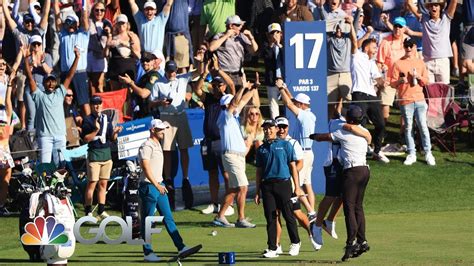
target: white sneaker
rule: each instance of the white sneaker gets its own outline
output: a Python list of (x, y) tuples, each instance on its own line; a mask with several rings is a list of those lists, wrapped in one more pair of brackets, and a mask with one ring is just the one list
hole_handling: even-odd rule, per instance
[(105, 212), (103, 212), (96, 217), (99, 221), (101, 221), (110, 216), (107, 212), (103, 211)]
[(406, 165), (411, 165), (417, 161), (417, 159), (416, 154), (409, 154), (406, 158), (403, 164)]
[(315, 225), (312, 230), (312, 239), (319, 245), (323, 245), (322, 229), (323, 228)]
[(336, 222), (327, 220), (324, 220), (323, 227), (334, 239), (338, 239), (338, 236), (335, 229), (336, 227)]
[(201, 210), (201, 213), (204, 214), (208, 214), (217, 213), (218, 211), (218, 206), (212, 203), (208, 205), (205, 209)]
[(224, 216), (232, 216), (234, 214), (234, 210), (233, 206), (229, 206), (226, 211), (225, 210)]
[(282, 246), (280, 245), (278, 245), (277, 248), (276, 253), (279, 254), (283, 254)]
[(425, 159), (427, 164), (431, 166), (435, 166), (436, 164), (435, 159), (431, 152), (427, 153), (426, 152)]
[(320, 245), (317, 243), (316, 242), (313, 238), (313, 236), (310, 236), (309, 238), (314, 250), (317, 251), (321, 249), (322, 247), (322, 245)]
[(289, 255), (293, 256), (297, 256), (299, 253), (301, 245), (301, 242), (294, 244), (290, 244)]
[(267, 250), (263, 255), (263, 257), (268, 258), (274, 258), (279, 257), (279, 254), (278, 256), (277, 251), (269, 250)]
[(384, 155), (383, 151), (382, 153), (380, 150), (378, 154), (374, 153), (373, 155), (373, 159), (384, 163), (388, 163), (391, 161)]
[(161, 258), (156, 255), (156, 254), (152, 252), (152, 253), (149, 254), (144, 256), (144, 261), (147, 262), (157, 262), (161, 260)]

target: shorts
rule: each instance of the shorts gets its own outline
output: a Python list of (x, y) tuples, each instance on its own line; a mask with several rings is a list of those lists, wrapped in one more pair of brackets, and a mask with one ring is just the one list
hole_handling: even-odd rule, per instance
[(303, 167), (300, 171), (299, 174), (299, 178), (300, 186), (302, 186), (305, 184), (311, 185), (311, 177), (313, 166), (314, 159), (314, 155), (312, 150), (308, 150), (303, 152)]
[(382, 105), (389, 106), (393, 106), (394, 101), (396, 93), (397, 92), (395, 88), (393, 88), (390, 86), (385, 86), (380, 92), (381, 99), (382, 103)]
[(337, 159), (333, 159), (332, 165), (324, 167), (324, 171), (326, 180), (326, 187), (325, 196), (334, 197), (340, 197), (342, 192), (341, 188), (342, 184), (342, 174), (343, 168), (342, 166)]
[(10, 152), (3, 150), (5, 149), (0, 149), (0, 169), (6, 169), (13, 168), (14, 166), (14, 162)]
[(236, 188), (246, 186), (250, 185), (249, 184), (245, 171), (246, 167), (245, 156), (243, 155), (231, 153), (223, 153), (222, 156), (222, 160), (225, 171), (229, 174), (229, 188)]
[(26, 75), (22, 72), (24, 71), (18, 71), (16, 75), (16, 96), (18, 101), (23, 102), (24, 100), (24, 94), (26, 83)]
[[(221, 171), (224, 171), (223, 162), (222, 164), (222, 159), (221, 140), (208, 140), (204, 139), (201, 143), (201, 155), (203, 163), (203, 168), (205, 171), (216, 170), (221, 169)], [(203, 153), (202, 147), (205, 142), (207, 149), (207, 153), (205, 156)]]
[(333, 73), (329, 74), (327, 80), (327, 84), (328, 104), (334, 104), (338, 102), (340, 98), (341, 98), (347, 101), (351, 101), (351, 96), (352, 80), (350, 72), (344, 72), (342, 73)]
[(89, 181), (94, 182), (101, 180), (109, 180), (113, 164), (112, 160), (107, 160), (109, 161), (99, 162), (91, 162), (87, 161), (87, 176)]
[(433, 83), (438, 82), (446, 84), (450, 84), (450, 62), (448, 57), (444, 58), (440, 58), (427, 60), (425, 58), (425, 62), (428, 72), (429, 83)]
[(174, 60), (179, 68), (184, 68), (189, 66), (190, 65), (189, 50), (189, 42), (184, 35), (178, 35), (174, 37), (175, 43), (175, 51)]
[(107, 68), (108, 68), (107, 64), (107, 60), (104, 58), (98, 58), (94, 56), (93, 52), (88, 52), (87, 57), (87, 72), (90, 73), (98, 73), (107, 72)]
[(464, 60), (473, 60), (474, 58), (474, 25), (469, 25), (471, 26), (465, 26), (464, 29), (461, 39), (461, 53), (463, 59), (464, 57)]
[(185, 149), (193, 147), (193, 143), (192, 136), (187, 116), (185, 112), (175, 115), (169, 115), (161, 114), (160, 119), (169, 123), (170, 127), (164, 130), (163, 149), (165, 151), (171, 151), (176, 149), (176, 142), (178, 145), (179, 149)]
[[(73, 90), (77, 104), (81, 106), (85, 104), (89, 104), (89, 94), (88, 77), (86, 71), (81, 71), (83, 72), (76, 72), (73, 77), (72, 82)], [(67, 72), (62, 72), (61, 75), (61, 82), (63, 82), (67, 75)]]
[[(290, 209), (293, 211), (299, 210), (301, 209), (301, 205), (299, 200), (293, 201), (291, 200), (290, 202), (291, 206), (290, 204)], [(296, 194), (293, 193), (291, 197), (296, 197)]]

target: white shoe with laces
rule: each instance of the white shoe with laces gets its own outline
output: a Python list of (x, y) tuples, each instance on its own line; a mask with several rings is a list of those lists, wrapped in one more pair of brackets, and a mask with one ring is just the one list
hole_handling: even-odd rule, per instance
[(232, 205), (228, 207), (224, 214), (224, 216), (232, 216), (235, 212), (233, 207)]
[(156, 254), (152, 252), (152, 253), (147, 254), (149, 255), (144, 255), (144, 261), (147, 262), (157, 262), (161, 260), (161, 258), (156, 255)]
[(406, 165), (411, 165), (417, 161), (417, 159), (416, 154), (411, 154), (407, 155), (407, 156), (403, 164)]
[(334, 239), (338, 239), (338, 236), (335, 229), (336, 227), (336, 222), (334, 221), (324, 220), (323, 227)]
[(201, 210), (201, 213), (204, 214), (208, 214), (217, 213), (218, 211), (218, 205), (216, 205), (212, 203), (208, 205), (205, 209)]
[(289, 255), (293, 256), (297, 256), (299, 253), (301, 245), (301, 242), (294, 244), (290, 244)]
[(266, 250), (266, 251), (263, 255), (263, 257), (268, 258), (274, 258), (279, 257), (279, 254), (278, 256), (277, 251), (270, 250)]
[(317, 243), (316, 242), (313, 238), (313, 236), (310, 236), (309, 238), (314, 250), (317, 251), (319, 251), (322, 247), (322, 245), (320, 245)]

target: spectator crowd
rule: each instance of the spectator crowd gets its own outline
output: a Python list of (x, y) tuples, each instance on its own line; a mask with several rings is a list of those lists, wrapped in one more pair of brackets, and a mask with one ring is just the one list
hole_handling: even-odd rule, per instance
[[(166, 189), (172, 210), (174, 206), (173, 155), (179, 153), (184, 187), (192, 176), (188, 170), (191, 159), (187, 150), (193, 146), (191, 129), (185, 112), (187, 108), (204, 108), (203, 139), (201, 147), (204, 168), (209, 174), (210, 204), (201, 212), (216, 215), (212, 223), (220, 226), (251, 228), (256, 227), (244, 213), (249, 181), (245, 173), (246, 163), (256, 164), (258, 188), (264, 193), (255, 200), (263, 199), (269, 239), (265, 257), (277, 257), (281, 252), (280, 238), (281, 226), (274, 212), (285, 216), (291, 241), (290, 255), (298, 255), (301, 244), (293, 215), (307, 229), (312, 246), (317, 250), (322, 246), (321, 227), (337, 238), (334, 219), (341, 205), (350, 209), (350, 199), (340, 199), (341, 192), (331, 191), (321, 203), (318, 211), (311, 183), (312, 164), (316, 153), (309, 135), (315, 131), (316, 119), (339, 119), (350, 103), (361, 108), (352, 112), (353, 127), (345, 126), (362, 144), (374, 140), (373, 159), (389, 164), (381, 149), (391, 108), (399, 108), (401, 112), (400, 130), (406, 141), (408, 155), (403, 164), (410, 165), (417, 161), (413, 129), (415, 120), (420, 131), (426, 164), (435, 166), (426, 119), (427, 108), (422, 87), (432, 83), (449, 84), (452, 77), (459, 80), (458, 87), (466, 87), (466, 76), (474, 73), (474, 1), (466, 0), (216, 0), (107, 0), (103, 1), (75, 0), (0, 0), (0, 173), (2, 177), (0, 207), (5, 212), (4, 204), (12, 167), (10, 149), (5, 143), (11, 135), (26, 130), (38, 146), (40, 163), (61, 162), (60, 149), (88, 142), (88, 182), (85, 205), (86, 215), (92, 215), (91, 207), (94, 190), (98, 187), (98, 215), (103, 218), (108, 216), (104, 209), (106, 189), (113, 163), (110, 146), (121, 130), (104, 111), (102, 93), (126, 90), (126, 99), (118, 111), (128, 120), (151, 116), (160, 120), (153, 152), (163, 153), (162, 171), (151, 170), (147, 175), (164, 182), (157, 195)], [(297, 21), (326, 21), (328, 117), (318, 117), (310, 110), (311, 98), (302, 92), (293, 96), (284, 83), (284, 23)], [(347, 242), (346, 259), (369, 250), (364, 235), (357, 247)], [(299, 199), (309, 215), (280, 203), (293, 197)], [(373, 138), (355, 128), (370, 121), (374, 125)], [(219, 199), (219, 171), (224, 177), (226, 193), (224, 199)], [(327, 166), (333, 165), (333, 157), (345, 169), (352, 165), (335, 153)], [(343, 141), (345, 137), (340, 133), (315, 140)], [(259, 91), (267, 94), (269, 106), (262, 109)], [(237, 206), (238, 219), (234, 224), (225, 217), (234, 214), (234, 201)], [(188, 191), (184, 198), (186, 207), (192, 207), (192, 191)], [(258, 67), (263, 60), (262, 74), (249, 72), (248, 67)], [(284, 167), (277, 166), (268, 156), (272, 153)], [(356, 230), (352, 221), (351, 241), (355, 241)], [(280, 104), (289, 108), (286, 116), (280, 109)], [(318, 214), (326, 212), (333, 206), (327, 219)], [(78, 133), (73, 138), (71, 128), (77, 128)], [(143, 156), (152, 159), (151, 150)], [(368, 181), (368, 172), (364, 170), (364, 180)], [(290, 118), (297, 122), (289, 127)], [(278, 149), (285, 150), (285, 154), (276, 153)], [(357, 207), (362, 205), (359, 197)]]

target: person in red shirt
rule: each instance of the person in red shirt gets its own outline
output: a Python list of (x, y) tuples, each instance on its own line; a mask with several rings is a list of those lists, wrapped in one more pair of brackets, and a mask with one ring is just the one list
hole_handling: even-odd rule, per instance
[(426, 116), (427, 114), (427, 104), (424, 97), (422, 86), (428, 85), (428, 72), (425, 64), (422, 59), (417, 58), (416, 42), (412, 39), (406, 38), (403, 43), (405, 54), (401, 59), (394, 63), (392, 71), (391, 82), (391, 86), (397, 89), (400, 100), (400, 110), (405, 123), (405, 137), (407, 145), (408, 155), (403, 164), (410, 165), (416, 162), (416, 149), (412, 129), (414, 116), (416, 119), (418, 128), (420, 132), (422, 142), (422, 146), (424, 150), (426, 163), (431, 166), (435, 165), (435, 159), (431, 152), (431, 146), (429, 130), (427, 126)]

